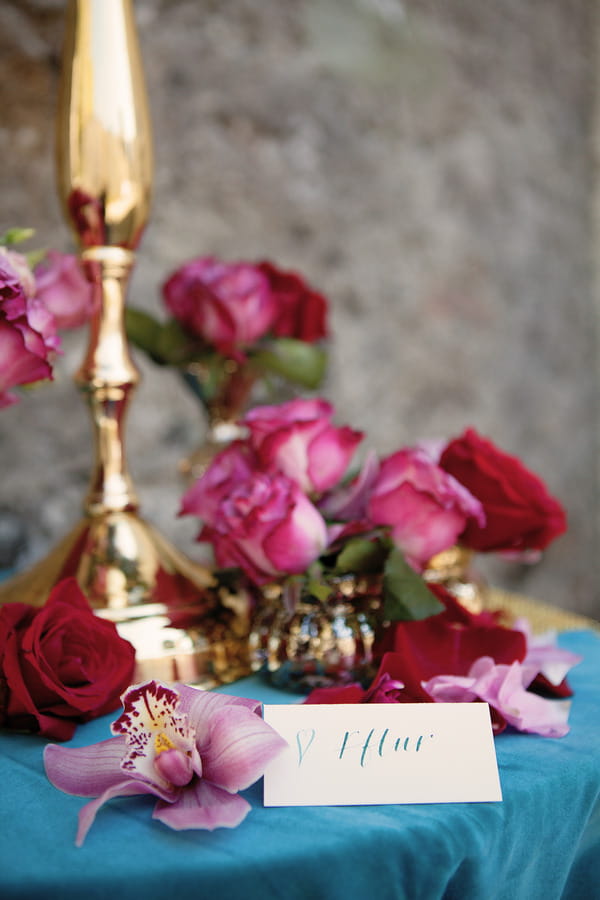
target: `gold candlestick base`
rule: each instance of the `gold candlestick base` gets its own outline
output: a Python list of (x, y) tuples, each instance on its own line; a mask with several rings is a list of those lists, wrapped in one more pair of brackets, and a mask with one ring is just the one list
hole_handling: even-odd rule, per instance
[(181, 554), (148, 523), (132, 512), (118, 511), (83, 518), (54, 548), (48, 555), (28, 570), (13, 577), (0, 587), (0, 604), (19, 601), (41, 607), (55, 584), (69, 576), (75, 576), (97, 614), (114, 622), (122, 636), (136, 647), (136, 680), (155, 678), (166, 681), (183, 681), (207, 688), (234, 680), (249, 673), (247, 654), (248, 625), (244, 604), (240, 604), (236, 595), (219, 589), (209, 571)]

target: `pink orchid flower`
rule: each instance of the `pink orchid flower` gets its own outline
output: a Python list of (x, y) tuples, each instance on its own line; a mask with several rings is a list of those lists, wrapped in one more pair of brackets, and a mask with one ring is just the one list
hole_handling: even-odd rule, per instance
[(259, 715), (260, 704), (256, 701), (203, 691), (179, 684), (172, 688), (155, 681), (129, 687), (122, 698), (124, 713), (110, 726), (115, 737), (87, 747), (71, 748), (49, 745), (43, 754), (47, 777), (59, 789), (70, 794), (95, 798), (80, 810), (76, 844), (80, 847), (101, 806), (113, 797), (149, 794), (158, 797), (152, 816), (175, 830), (194, 828), (212, 830), (218, 827), (235, 827), (245, 818), (251, 807), (237, 792), (248, 787), (261, 777), (267, 765), (287, 744)]
[(530, 669), (517, 661), (510, 664), (496, 664), (491, 657), (482, 657), (474, 662), (466, 676), (438, 675), (423, 683), (423, 687), (435, 702), (468, 702), (479, 700), (486, 702), (510, 725), (522, 732), (534, 733), (548, 737), (562, 737), (570, 730), (567, 722), (570, 705), (568, 701), (549, 700), (527, 690), (533, 676)]

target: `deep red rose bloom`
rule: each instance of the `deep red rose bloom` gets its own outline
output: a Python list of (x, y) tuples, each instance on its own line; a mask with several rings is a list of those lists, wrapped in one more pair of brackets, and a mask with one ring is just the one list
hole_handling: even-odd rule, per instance
[(327, 302), (324, 296), (315, 291), (295, 272), (280, 270), (268, 261), (263, 261), (257, 266), (267, 278), (279, 312), (272, 329), (277, 337), (290, 337), (310, 343), (327, 337)]
[(482, 437), (471, 427), (458, 438), (450, 442), (443, 451), (439, 463), (444, 470), (452, 475), (483, 504), (487, 523), (482, 527), (471, 519), (458, 540), (463, 546), (482, 552), (541, 550), (567, 529), (565, 510), (556, 499), (551, 496), (541, 479), (525, 467), (519, 459), (500, 450), (490, 441)]
[(105, 714), (118, 708), (121, 694), (133, 680), (135, 657), (134, 646), (119, 636), (115, 624), (94, 615), (75, 579), (69, 577), (54, 587), (44, 607), (36, 608), (24, 603), (9, 603), (0, 608), (0, 725), (18, 730), (37, 731), (43, 736), (66, 741), (74, 732), (76, 724)]

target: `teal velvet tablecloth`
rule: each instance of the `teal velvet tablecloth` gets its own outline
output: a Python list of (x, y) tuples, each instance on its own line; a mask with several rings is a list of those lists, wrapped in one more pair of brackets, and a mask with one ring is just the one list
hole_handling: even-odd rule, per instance
[[(42, 765), (43, 738), (5, 733), (0, 735), (0, 897), (4, 900), (15, 898), (101, 898), (159, 900), (171, 897), (229, 900), (300, 900), (366, 898), (370, 900), (455, 898), (459, 900), (544, 900), (600, 897), (600, 637), (589, 630), (562, 634), (560, 644), (585, 658), (569, 675), (574, 692), (570, 735), (558, 740), (519, 734), (502, 734), (495, 741), (504, 798), (502, 803), (316, 808), (263, 808), (261, 783), (245, 792), (254, 809), (236, 830), (174, 832), (150, 818), (153, 798), (132, 798), (113, 801), (102, 809), (82, 849), (73, 845), (78, 810), (85, 801), (64, 795), (48, 784)], [(270, 702), (288, 702), (295, 699), (271, 690), (256, 679), (248, 679), (226, 690)], [(83, 745), (109, 736), (109, 716), (79, 728), (71, 745)]]

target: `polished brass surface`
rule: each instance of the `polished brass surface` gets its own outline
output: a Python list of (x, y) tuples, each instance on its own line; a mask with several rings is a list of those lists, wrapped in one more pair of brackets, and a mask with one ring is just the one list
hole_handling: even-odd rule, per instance
[(250, 628), (250, 661), (253, 671), (260, 672), (277, 687), (304, 693), (318, 687), (328, 687), (360, 681), (365, 685), (371, 682), (377, 670), (376, 643), (383, 633), (382, 580), (376, 576), (357, 576), (349, 574), (322, 579), (317, 595), (305, 581), (292, 610), (287, 608), (279, 585), (266, 585), (256, 605)]
[(152, 172), (151, 131), (131, 0), (70, 0), (67, 10), (58, 123), (57, 160), (59, 190), (66, 215), (80, 247), (83, 266), (97, 296), (97, 308), (90, 325), (88, 348), (75, 380), (90, 409), (94, 435), (95, 457), (83, 518), (44, 560), (1, 587), (0, 602), (20, 601), (42, 605), (54, 584), (68, 575), (75, 575), (98, 615), (111, 619), (136, 648), (138, 676), (190, 681), (207, 687), (243, 675), (247, 620), (223, 604), (210, 571), (188, 560), (137, 514), (138, 502), (126, 465), (124, 431), (127, 408), (140, 376), (129, 355), (124, 325), (127, 284), (150, 208)]
[(473, 613), (480, 613), (487, 605), (489, 587), (485, 580), (477, 571), (473, 563), (474, 552), (459, 545), (454, 545), (431, 558), (427, 563), (422, 574), (425, 581), (434, 584), (440, 584), (447, 590), (467, 609)]
[(232, 442), (247, 435), (247, 428), (239, 422), (244, 412), (258, 376), (251, 365), (243, 365), (231, 359), (226, 361), (221, 382), (217, 390), (209, 397), (205, 384), (211, 377), (211, 373), (202, 362), (192, 362), (181, 373), (185, 383), (199, 400), (204, 410), (207, 425), (205, 437), (201, 445), (187, 457), (179, 462), (179, 470), (187, 482), (193, 482), (202, 475), (215, 456)]
[(65, 213), (72, 226), (76, 239), (84, 246), (119, 246), (132, 249), (137, 247), (149, 215), (153, 167), (151, 129), (142, 65), (131, 0), (69, 0), (67, 6), (57, 133), (58, 186)]

